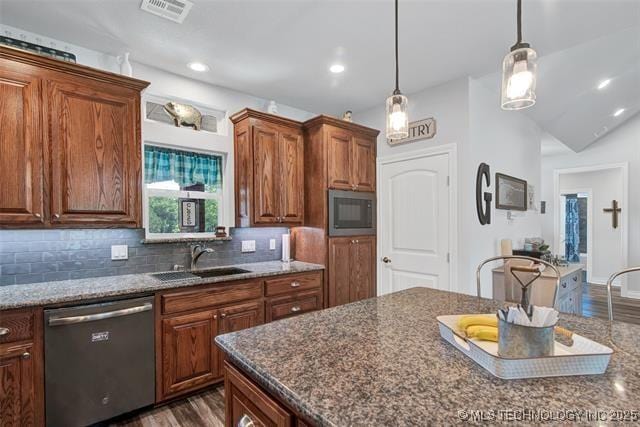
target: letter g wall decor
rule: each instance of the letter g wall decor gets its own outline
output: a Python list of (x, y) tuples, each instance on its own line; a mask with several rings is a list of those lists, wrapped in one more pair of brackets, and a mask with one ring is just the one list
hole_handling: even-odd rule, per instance
[[(481, 163), (478, 168), (476, 182), (476, 205), (478, 217), (481, 225), (486, 225), (491, 223), (491, 209), (492, 193), (488, 192), (483, 192), (483, 177), (486, 182), (487, 187), (491, 186), (490, 179), (490, 166), (484, 163)], [(484, 200), (484, 206), (482, 205)]]

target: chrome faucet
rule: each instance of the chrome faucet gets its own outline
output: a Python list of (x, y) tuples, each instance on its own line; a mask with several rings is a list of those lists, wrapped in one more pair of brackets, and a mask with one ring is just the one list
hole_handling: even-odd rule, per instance
[(202, 246), (204, 245), (197, 244), (195, 245), (191, 245), (191, 265), (190, 269), (195, 270), (198, 259), (204, 254), (207, 253), (213, 253), (214, 251), (213, 249)]

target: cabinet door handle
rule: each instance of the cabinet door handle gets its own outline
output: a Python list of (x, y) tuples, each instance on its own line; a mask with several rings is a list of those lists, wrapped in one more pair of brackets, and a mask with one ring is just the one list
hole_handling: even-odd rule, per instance
[(255, 427), (255, 423), (253, 421), (248, 415), (244, 414), (240, 419), (237, 425), (237, 427)]
[(28, 360), (31, 356), (29, 352), (24, 352), (22, 355), (22, 359)]
[(56, 214), (58, 213), (54, 214), (53, 216), (55, 219), (59, 219), (60, 218), (60, 214)]
[(3, 336), (8, 335), (10, 333), (10, 329), (5, 327), (0, 327), (0, 337)]
[(292, 281), (294, 282), (291, 282), (291, 286), (292, 288), (296, 288), (301, 286), (300, 282), (296, 281)]
[(355, 244), (355, 240), (351, 240), (351, 244)]
[(293, 306), (290, 311), (294, 313), (297, 312), (298, 312), (302, 309), (301, 308), (300, 306)]
[(223, 313), (219, 316), (222, 318), (226, 318), (227, 314), (225, 313)]
[(37, 218), (41, 218), (41, 214), (40, 213), (36, 213), (33, 215)]
[(217, 314), (214, 314), (213, 317), (214, 320), (217, 319)]

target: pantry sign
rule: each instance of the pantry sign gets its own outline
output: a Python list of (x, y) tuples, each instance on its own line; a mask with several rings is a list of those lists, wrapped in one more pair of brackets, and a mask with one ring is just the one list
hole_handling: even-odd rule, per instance
[(410, 123), (409, 122), (408, 137), (402, 139), (392, 140), (388, 140), (389, 145), (395, 145), (408, 143), (420, 140), (433, 138), (436, 134), (436, 122), (434, 118), (428, 118)]

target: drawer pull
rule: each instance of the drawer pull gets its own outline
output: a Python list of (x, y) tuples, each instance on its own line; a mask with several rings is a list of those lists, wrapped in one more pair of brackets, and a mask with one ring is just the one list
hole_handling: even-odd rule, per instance
[(5, 327), (0, 327), (0, 337), (3, 336), (8, 335), (10, 333), (10, 329)]
[(31, 356), (29, 352), (26, 352), (22, 354), (22, 359), (28, 360)]
[(244, 414), (240, 419), (237, 425), (237, 427), (253, 427), (256, 425), (255, 424), (251, 418), (248, 415)]
[(296, 281), (292, 281), (294, 282), (291, 282), (291, 286), (292, 288), (296, 288), (301, 286), (300, 282)]
[(290, 311), (294, 313), (297, 312), (298, 312), (302, 309), (301, 308), (300, 306), (293, 306)]

